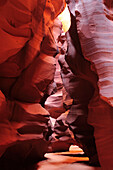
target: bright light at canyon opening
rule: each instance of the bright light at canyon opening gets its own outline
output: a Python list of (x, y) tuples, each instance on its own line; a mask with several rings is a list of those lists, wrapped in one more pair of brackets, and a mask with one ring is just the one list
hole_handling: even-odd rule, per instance
[(62, 23), (64, 32), (67, 32), (69, 29), (71, 24), (71, 20), (69, 11), (67, 5), (64, 10), (58, 17), (59, 19)]

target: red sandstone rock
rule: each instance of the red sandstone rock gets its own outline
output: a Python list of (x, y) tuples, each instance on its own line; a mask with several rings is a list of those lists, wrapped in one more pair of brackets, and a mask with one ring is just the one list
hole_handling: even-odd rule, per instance
[[(44, 14), (47, 12), (49, 18), (53, 20), (63, 9), (65, 5), (64, 0), (56, 1), (52, 0), (51, 2), (44, 0), (38, 1), (40, 0), (35, 1), (27, 0), (26, 2), (21, 0), (13, 1), (15, 0), (7, 0), (0, 3), (0, 66), (0, 91), (1, 89), (0, 98), (0, 157), (0, 168), (4, 170), (12, 166), (15, 162), (17, 169), (24, 165), (22, 164), (33, 163), (39, 159), (43, 158), (44, 154), (47, 150), (48, 141), (47, 140), (49, 114), (39, 103), (45, 92), (47, 87), (51, 82), (53, 80), (55, 68), (53, 55), (56, 54), (56, 46), (53, 40), (49, 29), (51, 25), (47, 25), (47, 21)], [(51, 13), (47, 10), (49, 8)], [(53, 53), (48, 53), (51, 51)]]

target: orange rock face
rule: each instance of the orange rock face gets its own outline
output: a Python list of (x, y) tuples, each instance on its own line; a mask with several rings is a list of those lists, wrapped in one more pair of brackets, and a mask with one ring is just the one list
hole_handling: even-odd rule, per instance
[[(39, 103), (41, 99), (45, 93), (47, 87), (53, 80), (55, 69), (55, 59), (52, 57), (57, 53), (57, 48), (53, 37), (51, 33), (52, 20), (64, 9), (65, 5), (63, 0), (59, 1), (59, 3), (53, 0), (51, 1), (47, 1), (49, 3), (48, 7), (46, 1), (46, 0), (36, 1), (27, 0), (26, 2), (21, 0), (14, 1), (14, 0), (4, 0), (0, 2), (0, 140), (0, 168), (4, 170), (13, 165), (17, 167), (20, 166), (24, 166), (23, 163), (28, 164), (29, 160), (31, 164), (43, 158), (44, 154), (47, 150), (47, 146), (48, 144), (47, 140), (48, 128), (49, 114)], [(51, 19), (49, 24), (45, 16), (45, 11)], [(50, 13), (48, 12), (48, 8), (50, 9)]]

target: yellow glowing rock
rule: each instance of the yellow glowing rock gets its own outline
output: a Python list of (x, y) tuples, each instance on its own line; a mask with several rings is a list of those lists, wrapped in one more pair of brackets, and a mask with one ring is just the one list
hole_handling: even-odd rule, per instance
[(71, 20), (69, 11), (67, 5), (64, 10), (58, 17), (59, 19), (62, 23), (64, 32), (67, 32), (69, 29), (71, 24)]

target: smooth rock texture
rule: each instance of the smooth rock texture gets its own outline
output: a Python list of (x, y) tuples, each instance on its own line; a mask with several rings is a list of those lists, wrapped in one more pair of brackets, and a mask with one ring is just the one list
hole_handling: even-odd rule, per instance
[(8, 0), (0, 2), (0, 68), (0, 169), (8, 170), (11, 169), (23, 169), (27, 166), (30, 166), (40, 160), (44, 158), (44, 154), (48, 149), (48, 140), (50, 131), (49, 119), (49, 115), (48, 111), (43, 108), (40, 103), (47, 90), (48, 85), (53, 81), (55, 69), (55, 60), (54, 58), (57, 52), (57, 48), (56, 43), (53, 36), (52, 27), (53, 21), (56, 16), (63, 10), (65, 6), (65, 2), (61, 0), (58, 2), (54, 1), (38, 0), (33, 1), (29, 0), (25, 1), (19, 0), (16, 1), (12, 0)]
[(112, 0), (103, 1), (105, 0), (79, 0), (75, 2), (73, 9), (73, 16), (75, 12), (76, 18), (77, 31), (79, 38), (82, 52), (83, 52), (84, 63), (83, 69), (85, 74), (80, 74), (82, 78), (90, 82), (94, 88), (94, 94), (92, 97), (88, 106), (89, 110), (88, 117), (88, 123), (94, 127), (94, 133), (97, 150), (100, 163), (102, 169), (107, 169), (111, 170), (113, 166), (113, 162), (110, 157), (113, 157), (113, 143), (112, 128), (113, 120), (112, 116), (113, 110), (113, 104), (112, 100), (113, 96), (113, 81), (112, 83), (113, 75), (112, 71), (113, 63), (113, 19)]
[[(99, 78), (98, 82), (99, 94), (103, 101), (104, 100), (108, 102), (108, 103), (112, 105), (113, 91), (113, 74), (112, 70), (113, 64), (113, 26), (112, 19), (113, 21), (112, 15), (113, 11), (110, 5), (110, 1), (105, 2), (105, 5), (103, 1), (104, 0), (97, 0), (95, 1), (91, 0), (86, 1), (78, 1), (76, 4), (75, 9), (77, 24), (77, 28), (82, 48), (83, 53), (86, 59), (88, 59), (92, 64), (92, 70), (96, 72)], [(110, 6), (109, 8), (107, 7)]]

